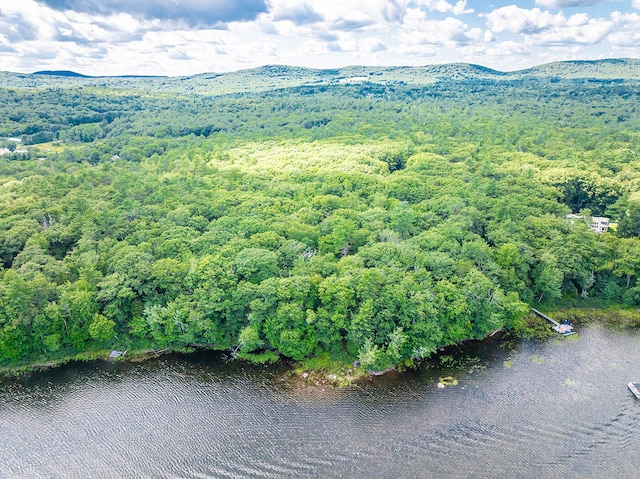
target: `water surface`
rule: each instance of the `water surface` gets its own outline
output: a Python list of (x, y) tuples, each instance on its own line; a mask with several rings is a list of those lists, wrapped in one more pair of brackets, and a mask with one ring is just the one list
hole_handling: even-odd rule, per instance
[[(578, 339), (507, 343), (495, 340), (458, 347), (420, 371), (385, 376), (348, 389), (303, 386), (282, 380), (284, 369), (225, 362), (213, 353), (166, 357), (140, 364), (97, 363), (68, 366), (15, 381), (4, 381), (0, 395), (0, 477), (47, 478), (296, 478), (300, 477), (365, 478), (515, 477), (520, 478), (640, 478), (640, 404), (626, 388), (627, 381), (640, 380), (640, 334), (615, 332), (596, 326), (583, 329)], [(442, 390), (436, 388), (439, 376), (454, 375), (460, 384)]]

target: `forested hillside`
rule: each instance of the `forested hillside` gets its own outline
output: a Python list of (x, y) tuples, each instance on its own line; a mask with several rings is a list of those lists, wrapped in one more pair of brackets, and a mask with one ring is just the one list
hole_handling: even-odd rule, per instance
[[(510, 74), (468, 65), (438, 65), (439, 77), (415, 70), (356, 67), (333, 72), (270, 66), (251, 72), (185, 78), (97, 78), (2, 74), (0, 94), (0, 341), (0, 364), (9, 365), (66, 357), (86, 351), (175, 347), (193, 345), (231, 348), (238, 357), (264, 362), (282, 356), (301, 360), (325, 352), (376, 369), (430, 356), (438, 347), (519, 325), (531, 305), (568, 304), (637, 306), (640, 302), (640, 86), (637, 60), (610, 60), (603, 62), (568, 62)], [(591, 216), (607, 216), (614, 226), (599, 235), (588, 226)], [(572, 212), (584, 219), (565, 219)]]

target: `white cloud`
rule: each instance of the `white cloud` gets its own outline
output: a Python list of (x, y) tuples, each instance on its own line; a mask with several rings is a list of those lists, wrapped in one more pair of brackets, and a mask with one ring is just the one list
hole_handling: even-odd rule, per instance
[(364, 39), (359, 43), (359, 50), (371, 54), (379, 53), (388, 49), (388, 46), (377, 38), (373, 37), (368, 37)]
[[(618, 0), (609, 2), (593, 0), (536, 0), (537, 8), (523, 8), (524, 2), (506, 1), (494, 2), (505, 7), (493, 9), (488, 2), (457, 0), (237, 0), (194, 0), (177, 21), (164, 14), (177, 5), (186, 5), (186, 0), (136, 0), (140, 5), (130, 5), (130, 0), (0, 0), (0, 51), (3, 69), (26, 71), (49, 69), (70, 69), (89, 74), (158, 74), (183, 75), (208, 71), (226, 71), (272, 63), (279, 63), (330, 68), (352, 64), (422, 64), (430, 62), (468, 61), (502, 69), (573, 57), (640, 56), (640, 11), (640, 0)], [(199, 21), (197, 15), (207, 4), (211, 10), (204, 21)], [(608, 17), (599, 18), (584, 12), (608, 10)], [(561, 12), (560, 8), (584, 7), (600, 3), (598, 10), (578, 8)], [(252, 6), (251, 12), (239, 11), (237, 5)], [(217, 12), (215, 5), (230, 5)], [(623, 11), (612, 13), (615, 7)]]
[(277, 21), (283, 19), (291, 20), (297, 23), (305, 23), (322, 21), (341, 26), (355, 29), (378, 23), (400, 23), (405, 13), (407, 0), (351, 0), (347, 2), (343, 0), (270, 0), (267, 16)]
[(338, 52), (354, 52), (358, 51), (358, 44), (354, 35), (350, 32), (339, 32), (337, 40), (332, 42), (328, 42), (329, 51), (330, 50)]
[(611, 44), (622, 47), (640, 47), (640, 15), (636, 13), (628, 13), (614, 12), (610, 15), (612, 20), (616, 25), (616, 31), (612, 33), (608, 36), (608, 40)]
[(426, 12), (419, 8), (408, 8), (404, 18), (403, 24), (405, 28), (420, 28), (425, 21), (427, 20), (427, 16)]
[(583, 23), (572, 24), (571, 16), (566, 25), (560, 28), (553, 29), (549, 31), (538, 33), (530, 36), (530, 40), (534, 43), (540, 45), (565, 45), (576, 44), (593, 45), (603, 40), (610, 31), (612, 26), (611, 22), (600, 19), (592, 19), (587, 22)]
[(454, 15), (469, 14), (474, 13), (474, 9), (470, 8), (467, 9), (466, 6), (467, 0), (460, 0), (462, 1), (457, 1), (453, 8), (452, 12)]
[(435, 57), (441, 50), (440, 46), (424, 44), (401, 44), (397, 49), (398, 54), (407, 58), (406, 65), (419, 65), (423, 63), (422, 58), (429, 57)]
[(463, 0), (457, 1), (454, 5), (445, 0), (418, 0), (413, 3), (418, 6), (423, 6), (432, 11), (436, 11), (442, 13), (453, 13), (454, 15), (469, 14), (474, 12), (474, 10), (466, 6), (468, 0)]
[(545, 6), (545, 7), (558, 9), (566, 7), (580, 7), (591, 6), (600, 3), (605, 0), (535, 0), (535, 4), (538, 5)]
[(309, 40), (302, 43), (298, 52), (300, 54), (306, 55), (314, 57), (319, 56), (327, 55), (330, 51), (326, 42), (322, 42), (317, 40)]
[(297, 24), (302, 24), (311, 23), (323, 20), (319, 13), (314, 10), (313, 2), (305, 0), (271, 0), (268, 2), (269, 8), (268, 13), (263, 14), (273, 21), (280, 21), (287, 20)]
[(141, 38), (145, 30), (157, 28), (159, 24), (157, 21), (143, 21), (136, 19), (130, 15), (121, 13), (104, 16), (98, 16), (70, 11), (64, 13), (38, 4), (31, 0), (25, 0), (2, 8), (1, 22), (3, 17), (15, 25), (28, 25), (37, 35), (33, 38), (24, 38), (28, 41), (58, 41), (82, 43), (115, 42), (126, 42)]
[(487, 49), (487, 54), (491, 56), (510, 57), (525, 55), (530, 55), (530, 52), (526, 45), (523, 45), (522, 43), (511, 41), (505, 41), (495, 45), (491, 48)]
[(634, 31), (616, 32), (609, 35), (608, 39), (611, 44), (621, 47), (640, 47), (640, 31)]
[(622, 13), (616, 11), (611, 14), (611, 18), (613, 22), (617, 25), (621, 25), (627, 27), (640, 27), (640, 15), (636, 13)]
[(452, 11), (453, 7), (450, 3), (445, 0), (422, 0), (414, 2), (417, 6), (422, 6), (426, 7), (429, 11), (437, 11), (443, 13)]
[(62, 12), (78, 12), (100, 16), (108, 16), (123, 13), (148, 20), (158, 20), (189, 25), (190, 27), (213, 26), (235, 21), (251, 21), (268, 8), (264, 0), (190, 0), (188, 2), (174, 1), (141, 0), (38, 0), (38, 3), (46, 5), (52, 9)]
[(452, 17), (448, 17), (442, 20), (428, 20), (426, 17), (415, 12), (411, 12), (410, 18), (411, 22), (406, 25), (410, 28), (403, 30), (400, 34), (401, 42), (413, 45), (424, 45), (461, 46), (485, 40), (485, 34), (483, 30), (479, 28), (470, 28), (467, 24), (456, 18)]
[(611, 21), (600, 18), (590, 18), (586, 13), (578, 13), (567, 18), (561, 13), (553, 14), (547, 11), (542, 11), (538, 8), (530, 9), (523, 9), (512, 5), (497, 9), (485, 15), (490, 30), (494, 32), (510, 31), (510, 32), (523, 35), (528, 42), (539, 45), (584, 44), (594, 44), (600, 42), (610, 31), (613, 25)]
[(542, 11), (536, 8), (530, 10), (517, 7), (516, 5), (509, 5), (495, 10), (482, 16), (487, 17), (487, 23), (490, 29), (495, 32), (510, 31), (514, 33), (533, 33), (554, 27), (560, 26), (567, 21), (561, 13), (554, 15), (547, 11)]

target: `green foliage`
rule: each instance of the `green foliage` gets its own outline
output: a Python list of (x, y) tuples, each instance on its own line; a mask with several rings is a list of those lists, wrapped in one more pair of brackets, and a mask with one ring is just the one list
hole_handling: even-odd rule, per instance
[(98, 342), (107, 342), (112, 339), (113, 339), (114, 335), (115, 322), (106, 318), (106, 317), (100, 314), (96, 314), (92, 322), (89, 326), (89, 334), (92, 338)]
[(626, 208), (620, 216), (618, 232), (620, 236), (627, 237), (636, 237), (640, 235), (640, 192), (635, 191), (630, 194), (627, 200), (622, 203)]
[[(149, 79), (83, 79), (41, 79), (41, 89), (8, 74), (14, 86), (0, 89), (0, 135), (21, 137), (27, 153), (0, 156), (0, 365), (60, 358), (103, 349), (115, 339), (134, 348), (206, 345), (234, 349), (237, 357), (256, 362), (272, 362), (282, 356), (302, 361), (329, 354), (378, 370), (428, 357), (440, 347), (470, 338), (481, 338), (500, 328), (521, 328), (529, 305), (621, 303), (636, 307), (640, 304), (640, 200), (638, 196), (640, 136), (639, 83), (631, 77), (605, 83), (584, 79), (594, 65), (570, 65), (507, 75), (464, 65), (363, 71), (356, 67), (342, 71), (343, 76), (370, 76), (372, 81), (357, 85), (337, 83), (336, 73), (274, 67), (234, 74), (255, 88), (225, 78)], [(605, 215), (618, 225), (617, 234), (594, 234), (586, 222), (564, 219), (571, 212), (586, 216)], [(610, 77), (624, 65), (604, 63)]]
[(373, 343), (371, 339), (366, 339), (363, 344), (358, 353), (358, 360), (360, 363), (362, 368), (366, 370), (381, 371), (388, 367), (390, 363), (388, 357), (380, 347)]
[(275, 363), (280, 360), (280, 356), (277, 352), (271, 351), (264, 351), (260, 353), (249, 353), (241, 351), (236, 354), (237, 359), (245, 360), (255, 364), (271, 364)]
[(260, 339), (259, 334), (255, 327), (247, 326), (241, 331), (238, 339), (241, 349), (242, 353), (250, 353), (260, 348), (264, 345), (264, 342)]
[(247, 248), (238, 253), (235, 258), (235, 271), (239, 278), (256, 283), (260, 283), (264, 280), (273, 276), (278, 272), (278, 255), (271, 251), (260, 248)]

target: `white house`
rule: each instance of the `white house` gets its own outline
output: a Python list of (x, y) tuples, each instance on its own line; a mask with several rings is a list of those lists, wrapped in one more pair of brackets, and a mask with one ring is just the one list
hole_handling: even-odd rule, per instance
[[(591, 217), (590, 220), (589, 225), (592, 230), (597, 233), (603, 233), (608, 231), (610, 224), (610, 219), (606, 217)], [(575, 220), (584, 219), (584, 216), (580, 215), (573, 214), (565, 215), (565, 219), (571, 220), (572, 225)]]
[(590, 227), (594, 232), (598, 233), (602, 233), (607, 232), (610, 224), (609, 218), (605, 217), (592, 217), (591, 220)]

